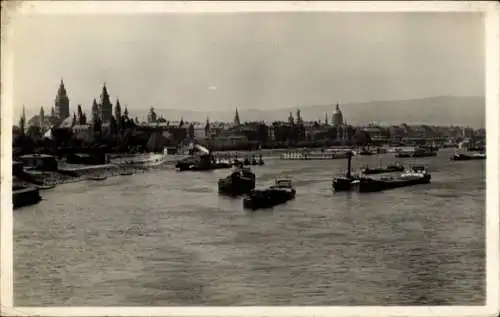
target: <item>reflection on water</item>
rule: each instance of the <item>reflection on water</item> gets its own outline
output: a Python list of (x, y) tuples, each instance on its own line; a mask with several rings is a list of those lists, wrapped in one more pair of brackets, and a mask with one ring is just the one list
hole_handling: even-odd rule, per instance
[[(345, 161), (289, 161), (267, 160), (265, 166), (255, 168), (258, 185), (266, 185), (279, 175), (292, 176), (297, 188), (297, 199), (268, 212), (247, 213), (242, 210), (241, 201), (217, 196), (216, 179), (226, 175), (228, 171), (178, 173), (170, 169), (135, 175), (110, 178), (102, 182), (86, 182), (63, 185), (44, 193), (45, 200), (38, 205), (17, 210), (15, 214), (15, 305), (23, 306), (66, 305), (70, 306), (163, 305), (450, 305), (483, 305), (485, 284), (484, 197), (484, 161), (450, 162), (446, 152), (437, 157), (420, 159), (417, 163), (427, 165), (433, 172), (433, 184), (372, 194), (331, 193), (331, 177), (344, 169)], [(359, 167), (368, 163), (379, 165), (377, 157), (361, 157), (354, 160)]]

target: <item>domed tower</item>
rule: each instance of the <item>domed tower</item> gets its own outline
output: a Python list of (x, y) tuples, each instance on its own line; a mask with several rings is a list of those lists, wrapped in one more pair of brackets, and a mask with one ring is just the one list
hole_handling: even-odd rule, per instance
[(339, 107), (339, 103), (338, 105), (337, 103), (336, 108), (332, 116), (332, 123), (334, 127), (342, 126), (344, 122), (342, 112)]
[(61, 79), (60, 85), (55, 99), (55, 116), (59, 119), (63, 120), (69, 117), (70, 113), (69, 112), (69, 99), (67, 95), (67, 92), (65, 88), (63, 80)]

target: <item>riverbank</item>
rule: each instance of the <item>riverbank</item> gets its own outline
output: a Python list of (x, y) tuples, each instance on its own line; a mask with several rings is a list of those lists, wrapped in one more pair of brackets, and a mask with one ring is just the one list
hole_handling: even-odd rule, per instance
[[(14, 177), (13, 183), (20, 184), (26, 186), (48, 186), (59, 185), (84, 181), (91, 177), (107, 177), (126, 176), (135, 174), (148, 172), (152, 169), (150, 168), (125, 167), (116, 165), (107, 165), (103, 166), (91, 166), (91, 168), (75, 170), (75, 175), (69, 175), (68, 170), (54, 171), (27, 171), (27, 173), (35, 179), (38, 183), (31, 182)], [(61, 171), (65, 171), (65, 173), (61, 173)]]

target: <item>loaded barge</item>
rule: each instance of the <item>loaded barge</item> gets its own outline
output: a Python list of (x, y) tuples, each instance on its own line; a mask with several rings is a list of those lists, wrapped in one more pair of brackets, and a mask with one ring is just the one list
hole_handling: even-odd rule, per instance
[(410, 170), (402, 174), (398, 177), (385, 177), (377, 179), (362, 177), (352, 183), (356, 191), (361, 193), (366, 192), (378, 192), (391, 189), (416, 185), (421, 184), (429, 184), (431, 180), (431, 175), (422, 167), (415, 167)]
[(387, 166), (384, 168), (371, 168), (365, 167), (367, 168), (362, 169), (362, 173), (368, 175), (379, 174), (395, 172), (402, 172), (405, 170), (404, 166), (403, 166), (398, 163), (394, 164), (392, 164)]
[(293, 186), (292, 181), (287, 179), (279, 179), (275, 181), (275, 184), (266, 189), (260, 190), (252, 190), (250, 194), (243, 199), (243, 208), (253, 210), (271, 208), (277, 205), (286, 203), (290, 200), (295, 199), (296, 191)]

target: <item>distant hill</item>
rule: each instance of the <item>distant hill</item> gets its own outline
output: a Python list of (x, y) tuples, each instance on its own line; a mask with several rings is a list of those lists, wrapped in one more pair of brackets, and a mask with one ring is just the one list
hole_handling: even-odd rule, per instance
[[(466, 97), (440, 96), (419, 99), (380, 101), (341, 104), (340, 107), (347, 122), (354, 125), (362, 125), (370, 123), (376, 123), (385, 125), (405, 123), (410, 124), (447, 125), (463, 125), (477, 128), (485, 126), (485, 97)], [(167, 109), (155, 108), (157, 113), (167, 119), (178, 120), (182, 117), (186, 120), (204, 122), (207, 116), (213, 121), (232, 121), (234, 116), (234, 110), (228, 111), (199, 111), (184, 109)], [(277, 120), (287, 120), (290, 111), (295, 115), (296, 107), (265, 110), (249, 109), (239, 109), (240, 121), (256, 121), (263, 120), (270, 122)], [(300, 107), (302, 117), (306, 120), (324, 120), (326, 111), (330, 120), (335, 104), (326, 104), (324, 105), (306, 105)], [(146, 116), (147, 110), (139, 110), (131, 109), (131, 113), (136, 114), (141, 118)]]

